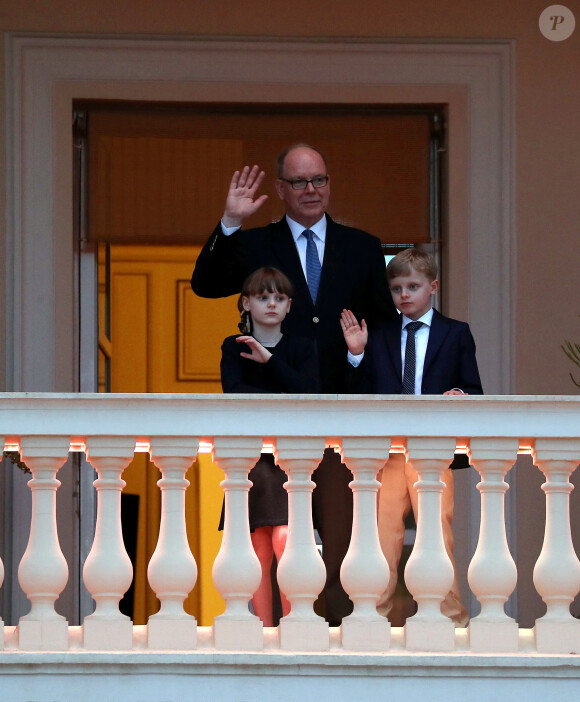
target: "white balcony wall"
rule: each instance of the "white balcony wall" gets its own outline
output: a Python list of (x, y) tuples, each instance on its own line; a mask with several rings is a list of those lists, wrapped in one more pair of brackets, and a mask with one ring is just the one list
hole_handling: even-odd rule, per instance
[[(580, 397), (271, 396), (19, 394), (0, 394), (0, 436), (6, 450), (18, 450), (31, 471), (32, 517), (27, 548), (17, 570), (20, 585), (31, 605), (15, 627), (0, 622), (0, 686), (7, 700), (77, 700), (82, 685), (84, 699), (162, 700), (193, 699), (239, 700), (252, 697), (314, 700), (325, 694), (338, 699), (372, 699), (399, 693), (409, 699), (464, 699), (467, 684), (473, 699), (556, 699), (580, 682), (580, 621), (571, 615), (570, 606), (580, 589), (580, 567), (570, 528), (571, 476), (580, 461)], [(259, 581), (259, 567), (250, 542), (247, 515), (248, 474), (266, 441), (273, 444), (277, 460), (288, 475), (289, 539), (278, 573), (293, 610), (277, 627), (264, 629), (247, 605)], [(331, 628), (312, 609), (325, 580), (324, 568), (314, 542), (311, 515), (312, 474), (326, 446), (335, 446), (353, 473), (354, 520), (351, 544), (340, 575), (356, 608), (340, 627)], [(418, 472), (419, 511), (416, 543), (404, 576), (419, 609), (400, 629), (376, 614), (375, 603), (389, 576), (376, 531), (377, 474), (391, 451), (403, 452)], [(197, 578), (197, 567), (185, 537), (185, 472), (201, 446), (209, 446), (225, 475), (226, 517), (223, 544), (213, 569), (214, 583), (226, 601), (226, 611), (209, 627), (200, 627), (182, 607)], [(121, 476), (136, 449), (148, 451), (161, 472), (162, 510), (159, 541), (147, 573), (161, 606), (145, 626), (136, 626), (119, 611), (119, 602), (132, 580), (132, 568), (124, 547), (120, 524)], [(481, 508), (479, 539), (468, 569), (469, 586), (482, 607), (466, 629), (457, 629), (438, 609), (453, 577), (441, 533), (441, 475), (457, 448), (467, 449), (480, 480), (477, 486)], [(56, 508), (59, 470), (71, 452), (83, 452), (96, 471), (97, 519), (93, 543), (82, 576), (97, 608), (78, 626), (70, 626), (53, 606), (67, 583), (68, 567), (60, 548)], [(530, 454), (542, 476), (546, 510), (544, 542), (534, 570), (533, 583), (547, 610), (532, 628), (520, 628), (504, 607), (518, 580), (517, 566), (506, 537), (506, 479), (519, 453)], [(0, 587), (5, 576), (0, 562)]]

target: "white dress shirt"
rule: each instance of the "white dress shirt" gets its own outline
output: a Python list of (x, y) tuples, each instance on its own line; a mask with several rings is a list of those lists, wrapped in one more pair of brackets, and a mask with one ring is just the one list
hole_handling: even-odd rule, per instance
[[(306, 253), (307, 239), (302, 234), (306, 228), (286, 215), (286, 219), (293, 237), (297, 250), (303, 271), (306, 277)], [(316, 245), (321, 266), (323, 262), (325, 245), (327, 223), (325, 215), (321, 219), (309, 228), (314, 234), (313, 239)], [(221, 222), (222, 231), (225, 236), (229, 236), (242, 227), (226, 227)]]
[[(433, 314), (432, 307), (428, 312), (416, 321), (424, 323), (415, 333), (416, 357), (415, 380), (415, 394), (420, 395), (421, 391), (423, 372), (425, 358)], [(404, 377), (405, 349), (407, 337), (406, 325), (413, 321), (415, 321), (403, 315), (402, 320), (401, 347), (402, 369), (402, 377)]]

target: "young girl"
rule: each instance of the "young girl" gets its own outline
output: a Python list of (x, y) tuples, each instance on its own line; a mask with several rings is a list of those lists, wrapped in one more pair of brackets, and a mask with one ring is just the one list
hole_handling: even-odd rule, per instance
[[(277, 392), (290, 393), (315, 393), (319, 391), (318, 364), (313, 340), (282, 334), (281, 326), (292, 305), (293, 286), (284, 274), (274, 268), (260, 268), (245, 280), (238, 303), (241, 314), (240, 335), (227, 337), (222, 344), (221, 379), (223, 392), (242, 393)], [(271, 567), (274, 554), (279, 562), (284, 550), (287, 535), (288, 513), (287, 494), (283, 487), (287, 475), (275, 464), (273, 454), (263, 454), (248, 476), (253, 484), (249, 493), (249, 517), (252, 542), (262, 568), (261, 583), (252, 600), (254, 611), (266, 626), (273, 626)], [(281, 591), (282, 615), (289, 614), (290, 605)], [(223, 528), (223, 511), (219, 529)]]

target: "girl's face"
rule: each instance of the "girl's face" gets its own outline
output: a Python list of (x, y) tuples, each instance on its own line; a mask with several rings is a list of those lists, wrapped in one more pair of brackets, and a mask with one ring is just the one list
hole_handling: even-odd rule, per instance
[(279, 327), (290, 309), (291, 299), (286, 295), (281, 293), (265, 291), (261, 293), (242, 298), (243, 309), (250, 312), (254, 329), (264, 328), (271, 329)]

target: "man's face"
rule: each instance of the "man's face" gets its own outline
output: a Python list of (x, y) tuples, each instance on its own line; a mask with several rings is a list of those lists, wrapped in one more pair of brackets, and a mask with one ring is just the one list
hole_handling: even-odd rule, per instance
[(432, 306), (432, 298), (436, 293), (438, 289), (438, 280), (430, 280), (424, 273), (411, 268), (411, 275), (403, 275), (395, 277), (388, 282), (394, 303), (398, 310), (412, 320), (417, 320), (425, 314)]
[[(276, 189), (280, 199), (284, 202), (287, 215), (307, 229), (321, 219), (327, 209), (330, 190), (329, 183), (321, 187), (316, 188), (310, 183), (303, 190), (294, 190), (291, 184), (279, 178), (276, 182)], [(327, 175), (324, 161), (318, 153), (306, 147), (299, 147), (289, 152), (284, 162), (283, 177), (288, 180), (294, 180), (299, 178), (309, 180), (317, 176), (323, 176)]]

